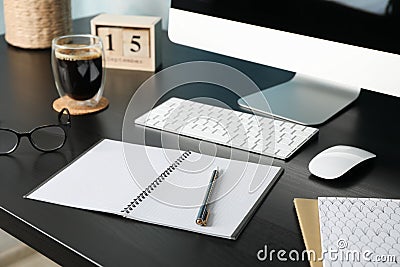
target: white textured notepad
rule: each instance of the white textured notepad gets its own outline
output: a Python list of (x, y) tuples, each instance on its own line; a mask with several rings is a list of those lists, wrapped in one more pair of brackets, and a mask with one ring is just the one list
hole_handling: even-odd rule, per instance
[(325, 252), (323, 264), (324, 267), (335, 266), (400, 266), (400, 200), (372, 198), (350, 198), (320, 197), (318, 200), (318, 208), (319, 212), (322, 249)]
[[(143, 145), (123, 144), (117, 141), (103, 140), (77, 160), (26, 196), (26, 198), (72, 207), (116, 214), (131, 219), (226, 238), (235, 239), (282, 171), (280, 167), (272, 167), (197, 154), (193, 152), (183, 152), (153, 147), (146, 147), (146, 156), (143, 155)], [(222, 174), (214, 186), (213, 195), (221, 197), (210, 204), (210, 224), (204, 227), (198, 226), (195, 222), (199, 207), (178, 205), (172, 205), (163, 200), (171, 197), (181, 203), (193, 203), (193, 198), (204, 198), (206, 188), (198, 195), (193, 188), (200, 188), (209, 182), (213, 170), (218, 167), (222, 170)], [(132, 157), (128, 160), (133, 160), (134, 170), (132, 174), (146, 182), (146, 187), (140, 187), (132, 177), (125, 163), (124, 150)], [(250, 192), (250, 184), (254, 176), (265, 176), (264, 181), (255, 192)], [(151, 171), (145, 167), (144, 157), (149, 157), (159, 175), (153, 177)], [(210, 162), (195, 172), (185, 172), (182, 170), (194, 168), (197, 160), (201, 155), (202, 162)], [(172, 161), (165, 157), (166, 153), (177, 155)], [(178, 186), (186, 188), (184, 190), (175, 190)], [(195, 199), (194, 203), (201, 203), (201, 199)]]

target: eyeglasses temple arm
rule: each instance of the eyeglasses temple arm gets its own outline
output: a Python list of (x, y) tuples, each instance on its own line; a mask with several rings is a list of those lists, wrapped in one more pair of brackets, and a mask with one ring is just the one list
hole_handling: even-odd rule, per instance
[(59, 123), (62, 123), (62, 119), (61, 121), (62, 115), (66, 113), (67, 115), (67, 122), (63, 124), (65, 124), (70, 125), (71, 123), (71, 116), (69, 110), (67, 108), (63, 108), (59, 113), (58, 115), (58, 119)]

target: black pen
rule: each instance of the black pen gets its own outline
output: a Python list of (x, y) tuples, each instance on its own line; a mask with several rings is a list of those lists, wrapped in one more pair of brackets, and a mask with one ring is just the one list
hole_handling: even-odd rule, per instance
[(208, 204), (209, 199), (211, 195), (212, 190), (216, 180), (218, 178), (219, 174), (219, 168), (217, 168), (217, 169), (213, 171), (212, 176), (207, 189), (206, 194), (204, 198), (203, 202), (199, 210), (196, 221), (196, 224), (203, 226), (206, 226), (209, 215)]

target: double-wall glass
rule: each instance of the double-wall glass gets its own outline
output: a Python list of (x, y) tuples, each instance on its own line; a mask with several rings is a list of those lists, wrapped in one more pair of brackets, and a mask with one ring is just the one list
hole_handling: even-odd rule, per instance
[(103, 44), (98, 36), (82, 34), (84, 35), (68, 35), (55, 38), (52, 42), (52, 66), (54, 79), (59, 95), (65, 99), (69, 107), (80, 106), (96, 106), (100, 100), (103, 94), (105, 78), (105, 68)]

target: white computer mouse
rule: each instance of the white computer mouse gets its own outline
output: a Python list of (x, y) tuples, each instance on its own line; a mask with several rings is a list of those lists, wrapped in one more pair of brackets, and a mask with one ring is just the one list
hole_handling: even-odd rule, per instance
[(376, 157), (376, 155), (362, 149), (350, 146), (341, 145), (337, 145), (329, 148), (323, 151), (318, 154), (310, 161), (309, 166), (309, 171), (314, 175), (321, 178), (328, 179), (334, 179), (338, 178), (343, 175), (351, 169), (366, 160)]

